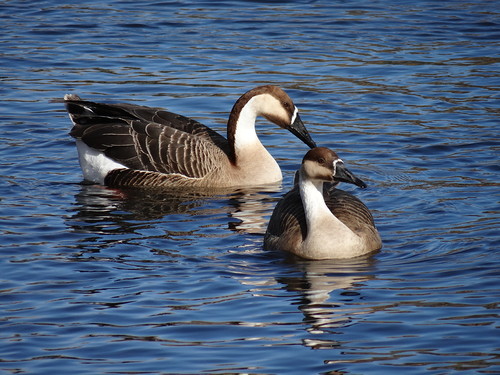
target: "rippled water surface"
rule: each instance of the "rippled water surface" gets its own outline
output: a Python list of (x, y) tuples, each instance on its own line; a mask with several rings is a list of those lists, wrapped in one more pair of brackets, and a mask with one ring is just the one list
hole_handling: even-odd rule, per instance
[[(54, 374), (399, 374), (500, 373), (498, 318), (499, 282), (499, 168), (500, 12), (496, 1), (268, 1), (89, 1), (65, 3), (58, 1), (0, 1), (1, 42), (0, 47), (0, 289), (0, 369), (5, 373)], [(60, 104), (51, 101), (71, 92), (96, 101), (129, 102), (165, 108), (197, 119), (225, 134), (225, 122), (234, 101), (246, 90), (263, 83), (279, 84), (291, 95), (317, 144), (333, 148), (369, 186), (366, 191), (344, 186), (363, 200), (372, 211), (384, 242), (383, 250), (367, 258), (338, 261), (300, 261), (262, 250), (262, 241), (267, 221), (277, 200), (291, 185), (293, 174), (307, 148), (298, 139), (261, 119), (258, 123), (262, 139), (283, 169), (283, 185), (214, 194), (173, 194), (167, 191), (116, 190), (83, 184), (75, 147), (68, 133), (70, 123)]]

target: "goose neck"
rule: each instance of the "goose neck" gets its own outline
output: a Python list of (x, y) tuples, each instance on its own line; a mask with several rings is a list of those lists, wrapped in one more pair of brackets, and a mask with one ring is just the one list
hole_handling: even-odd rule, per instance
[(234, 165), (236, 164), (239, 155), (247, 150), (263, 147), (256, 133), (255, 128), (256, 117), (260, 114), (258, 104), (257, 97), (253, 97), (246, 101), (238, 100), (232, 110), (229, 119), (227, 129), (227, 137), (231, 152), (230, 158)]
[(323, 196), (323, 181), (304, 178), (302, 171), (299, 180), (299, 189), (306, 217), (308, 229), (315, 225), (312, 223), (319, 218), (326, 216), (333, 216), (327, 206)]

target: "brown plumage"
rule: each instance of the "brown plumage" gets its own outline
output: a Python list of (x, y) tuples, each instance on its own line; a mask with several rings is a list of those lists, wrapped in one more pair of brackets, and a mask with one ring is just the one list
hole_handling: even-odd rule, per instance
[(229, 117), (227, 129), (227, 139), (208, 127), (192, 119), (160, 109), (130, 104), (103, 104), (83, 100), (75, 95), (65, 95), (65, 104), (73, 124), (70, 135), (76, 139), (84, 177), (88, 180), (113, 186), (210, 186), (217, 187), (247, 185), (275, 182), (281, 180), (281, 173), (274, 160), (257, 138), (254, 127), (256, 116), (261, 115), (280, 126), (290, 131), (311, 147), (315, 145), (303, 124), (292, 101), (284, 91), (276, 86), (259, 86), (242, 95), (235, 104)]
[(356, 184), (361, 187), (365, 186), (363, 182), (357, 178), (344, 167), (342, 162), (334, 152), (326, 148), (316, 148), (309, 151), (304, 158), (299, 175), (299, 182), (277, 204), (270, 219), (264, 240), (264, 248), (270, 249), (284, 250), (309, 259), (347, 258), (362, 255), (380, 249), (382, 244), (371, 213), (364, 203), (351, 194), (335, 187), (340, 181)]

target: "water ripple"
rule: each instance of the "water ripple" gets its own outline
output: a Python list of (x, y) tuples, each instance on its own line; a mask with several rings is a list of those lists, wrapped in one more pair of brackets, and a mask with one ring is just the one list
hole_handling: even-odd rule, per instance
[[(66, 4), (45, 0), (37, 3), (3, 2), (1, 16), (3, 28), (0, 157), (1, 370), (10, 373), (249, 373), (253, 374), (356, 373), (499, 373), (497, 341), (499, 184), (498, 97), (498, 11), (491, 1), (333, 3), (322, 1), (125, 2)], [(300, 141), (259, 119), (261, 138), (284, 170), (284, 184), (258, 189), (190, 194), (127, 189), (119, 190), (82, 184), (75, 147), (68, 134), (70, 124), (60, 104), (51, 102), (69, 92), (94, 100), (135, 103), (165, 108), (190, 116), (224, 133), (229, 110), (238, 96), (253, 86), (268, 83), (279, 84), (289, 93), (318, 144), (334, 148), (354, 172), (370, 183), (366, 190), (343, 186), (364, 201), (372, 211), (384, 242), (383, 250), (371, 256), (341, 261), (309, 262), (262, 250), (263, 234), (275, 203), (290, 186), (306, 148)]]

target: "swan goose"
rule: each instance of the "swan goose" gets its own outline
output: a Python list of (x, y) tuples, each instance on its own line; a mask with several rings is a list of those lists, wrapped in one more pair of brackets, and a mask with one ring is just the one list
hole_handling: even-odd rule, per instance
[[(382, 242), (369, 209), (357, 198), (350, 193), (334, 188), (341, 181), (354, 184), (363, 188), (367, 185), (345, 168), (343, 161), (331, 149), (319, 147), (308, 151), (304, 158), (298, 174), (298, 184), (279, 201), (272, 214), (264, 239), (264, 249), (287, 251), (303, 258), (315, 260), (357, 257), (377, 250), (382, 247)], [(333, 182), (333, 186), (323, 186)]]
[(302, 122), (297, 109), (288, 95), (278, 86), (266, 85), (254, 88), (241, 96), (233, 106), (227, 125), (227, 139), (208, 127), (192, 119), (160, 109), (130, 104), (105, 104), (86, 101), (73, 94), (65, 95), (64, 102), (73, 125), (69, 135), (75, 138), (84, 179), (91, 182), (116, 187), (124, 186), (177, 187), (231, 187), (269, 184), (281, 181), (282, 175), (278, 164), (260, 141), (255, 130), (255, 120), (259, 115), (289, 131), (310, 147), (315, 147), (315, 143)]

